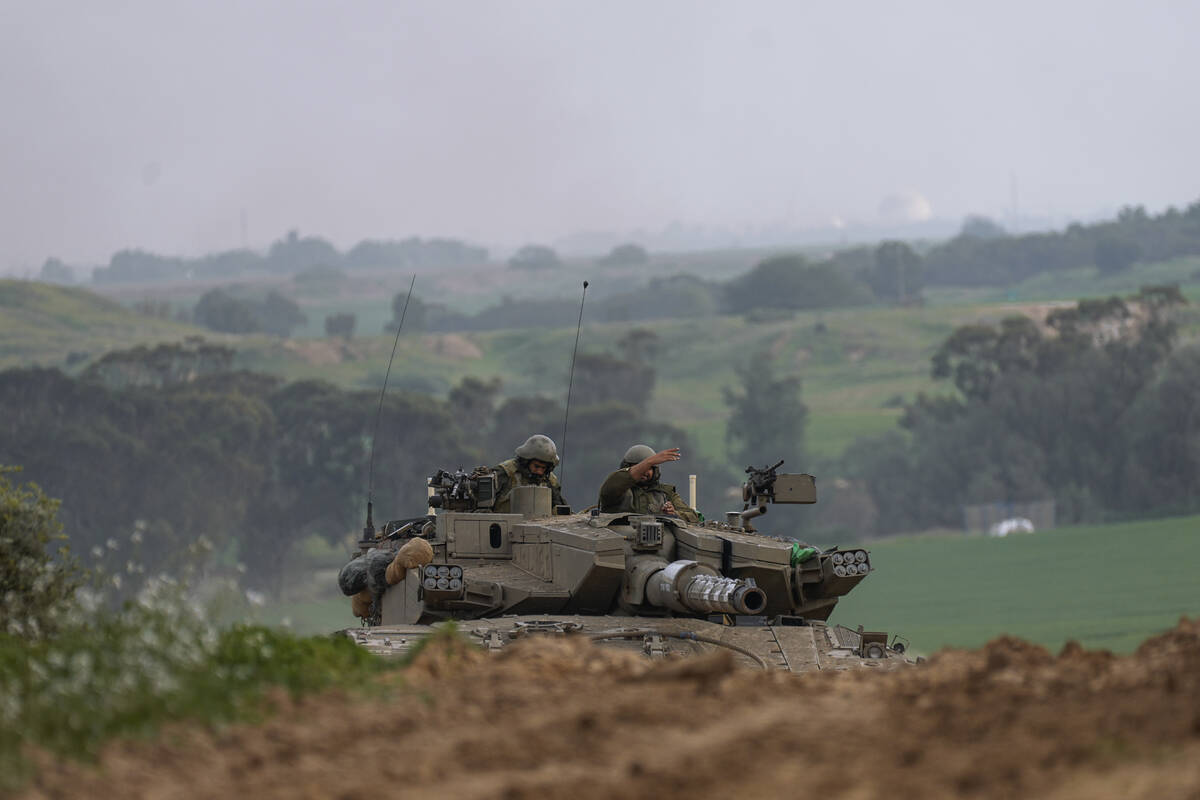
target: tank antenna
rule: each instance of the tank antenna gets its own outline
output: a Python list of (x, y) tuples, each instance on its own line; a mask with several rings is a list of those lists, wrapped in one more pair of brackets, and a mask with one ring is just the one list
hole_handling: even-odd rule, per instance
[(377, 437), (383, 402), (391, 369), (406, 315), (408, 306), (412, 298), (416, 276), (414, 272), (406, 297), (391, 354), (385, 374), (385, 378), (381, 390), (370, 448), (367, 507), (366, 523), (364, 529), (364, 539), (374, 538), (375, 532), (372, 513), (373, 507), (373, 468), (375, 444)]
[(562, 451), (563, 455), (560, 459), (560, 482), (564, 482), (565, 472), (565, 460), (567, 433), (567, 428), (573, 380), (573, 374), (579, 342), (586, 291), (590, 283), (585, 280), (583, 286), (576, 337), (571, 361), (566, 402), (564, 417), (562, 441)]

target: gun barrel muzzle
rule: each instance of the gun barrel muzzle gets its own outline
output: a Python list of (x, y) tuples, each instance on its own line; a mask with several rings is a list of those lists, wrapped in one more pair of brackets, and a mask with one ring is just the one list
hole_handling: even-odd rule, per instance
[(650, 604), (685, 613), (713, 613), (743, 615), (761, 614), (767, 603), (766, 593), (751, 581), (718, 575), (710, 568), (691, 560), (680, 560), (672, 563), (652, 574), (646, 584), (645, 595)]
[(720, 576), (698, 575), (685, 586), (683, 604), (694, 610), (715, 613), (750, 615), (759, 614), (766, 606), (766, 595), (761, 589), (742, 580)]

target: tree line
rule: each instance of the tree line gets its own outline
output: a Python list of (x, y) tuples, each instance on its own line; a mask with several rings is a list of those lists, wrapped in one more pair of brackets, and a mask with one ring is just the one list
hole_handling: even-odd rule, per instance
[[(113, 254), (107, 266), (95, 269), (92, 277), (95, 284), (110, 284), (191, 279), (204, 280), (231, 278), (254, 273), (293, 274), (316, 268), (342, 268), (351, 270), (382, 267), (409, 268), (427, 266), (455, 266), (483, 263), (488, 259), (488, 249), (455, 239), (410, 237), (402, 240), (364, 240), (343, 253), (327, 240), (314, 236), (302, 236), (296, 231), (290, 231), (286, 236), (272, 243), (266, 255), (244, 248), (193, 258), (163, 256), (136, 249), (126, 249)], [(51, 258), (44, 264), (41, 274), (43, 279), (54, 282), (68, 282), (74, 278), (73, 271), (59, 260)]]
[(1157, 216), (1151, 215), (1141, 206), (1125, 207), (1115, 219), (1088, 225), (1074, 223), (1063, 231), (1010, 236), (1002, 228), (983, 218), (969, 218), (958, 236), (929, 250), (924, 257), (923, 271), (929, 284), (957, 286), (1008, 286), (1038, 274), (1094, 266), (1103, 274), (1121, 272), (1140, 262), (1158, 262), (1178, 257), (1200, 255), (1200, 204), (1200, 200), (1181, 210), (1172, 207)]
[[(503, 396), (501, 379), (466, 378), (443, 399), (391, 389), (383, 399), (378, 431), (374, 428), (379, 390), (345, 391), (323, 381), (284, 382), (272, 376), (232, 370), (234, 350), (200, 340), (111, 353), (74, 378), (55, 369), (25, 368), (0, 372), (0, 464), (22, 465), (25, 476), (62, 501), (60, 515), (74, 552), (123, 563), (128, 553), (111, 551), (110, 541), (126, 541), (135, 530), (141, 543), (137, 558), (151, 572), (174, 567), (196, 541), (206, 539), (224, 565), (245, 564), (251, 586), (277, 590), (293, 546), (311, 534), (336, 543), (362, 527), (369, 490), (374, 497), (377, 519), (425, 513), (425, 478), (438, 469), (498, 464), (531, 433), (547, 433), (564, 447), (565, 497), (578, 509), (594, 504), (599, 486), (632, 443), (682, 447), (688, 458), (667, 476), (685, 488), (688, 472), (700, 474), (701, 507), (719, 514), (744, 465), (709, 464), (697, 458), (687, 436), (675, 426), (650, 419), (646, 410), (655, 384), (653, 333), (632, 332), (618, 354), (584, 353), (577, 359), (567, 442), (561, 440), (564, 409), (561, 400), (544, 396)], [(730, 393), (731, 408), (745, 407), (745, 421), (730, 442), (748, 457), (780, 430), (777, 422), (755, 427), (763, 399), (741, 390)], [(778, 394), (798, 402), (798, 383), (783, 381)], [(779, 454), (775, 446), (750, 461), (757, 462)]]
[(1055, 500), (1060, 524), (1195, 512), (1200, 506), (1200, 418), (1195, 401), (1200, 394), (1200, 345), (1176, 346), (1177, 328), (1170, 311), (1185, 302), (1176, 287), (1145, 287), (1135, 297), (1085, 301), (1051, 312), (1042, 324), (1023, 316), (1010, 317), (995, 325), (966, 325), (955, 330), (932, 357), (931, 374), (953, 387), (953, 392), (919, 397), (905, 408), (900, 430), (856, 441), (844, 454), (838, 465), (841, 473), (860, 482), (875, 508), (874, 534), (962, 526), (964, 504)]
[[(601, 321), (639, 321), (720, 314), (742, 314), (753, 320), (769, 320), (803, 310), (881, 305), (906, 305), (922, 303), (922, 291), (929, 286), (1008, 286), (1041, 273), (1093, 266), (1103, 275), (1130, 269), (1134, 264), (1200, 254), (1200, 205), (1197, 201), (1182, 211), (1172, 208), (1155, 217), (1140, 207), (1124, 208), (1115, 219), (1090, 225), (1072, 224), (1063, 231), (1011, 236), (999, 225), (983, 217), (968, 217), (957, 236), (922, 253), (903, 241), (885, 241), (877, 245), (846, 248), (818, 258), (786, 253), (765, 258), (744, 274), (727, 281), (709, 281), (687, 274), (651, 277), (645, 284), (598, 299), (590, 306), (589, 318)], [(417, 324), (431, 331), (491, 330), (512, 327), (562, 327), (574, 323), (573, 303), (562, 300), (523, 300), (506, 297), (474, 314), (463, 314), (443, 304), (415, 299)], [(524, 260), (513, 266), (557, 267), (558, 262), (536, 248), (523, 251)], [(396, 296), (397, 308), (403, 306), (404, 294)]]

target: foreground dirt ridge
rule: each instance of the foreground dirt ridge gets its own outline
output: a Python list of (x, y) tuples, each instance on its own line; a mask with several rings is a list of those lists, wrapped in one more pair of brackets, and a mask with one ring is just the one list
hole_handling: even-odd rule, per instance
[(492, 657), (455, 645), (427, 648), (405, 674), (389, 676), (387, 692), (370, 699), (331, 693), (289, 704), (270, 722), (215, 732), (178, 728), (153, 743), (115, 743), (103, 755), (99, 769), (45, 762), (27, 797), (264, 798), (560, 798), (767, 797), (892, 798), (901, 797), (1200, 798), (1200, 621), (1181, 620), (1177, 628), (1145, 642), (1133, 655), (1119, 657), (1070, 644), (1058, 655), (1019, 640), (1002, 637), (977, 651), (943, 651), (918, 668), (892, 673), (766, 673), (737, 667), (725, 652), (694, 660), (654, 663), (566, 638), (523, 642)]

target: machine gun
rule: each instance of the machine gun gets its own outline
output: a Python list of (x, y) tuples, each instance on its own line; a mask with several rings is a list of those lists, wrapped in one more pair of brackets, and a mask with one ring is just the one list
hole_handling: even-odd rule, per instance
[(749, 520), (767, 513), (767, 505), (772, 503), (793, 504), (810, 504), (816, 502), (815, 478), (808, 474), (777, 473), (778, 468), (784, 464), (784, 459), (771, 466), (759, 468), (749, 465), (745, 471), (748, 477), (742, 488), (744, 507), (741, 512), (728, 512), (727, 521), (731, 526), (753, 532), (754, 528)]
[(469, 473), (459, 469), (452, 473), (448, 471), (439, 469), (435, 475), (428, 479), (428, 487), (432, 490), (429, 502), (430, 507), (452, 511), (464, 511), (491, 510), (496, 498), (496, 477), (487, 466), (479, 466)]

